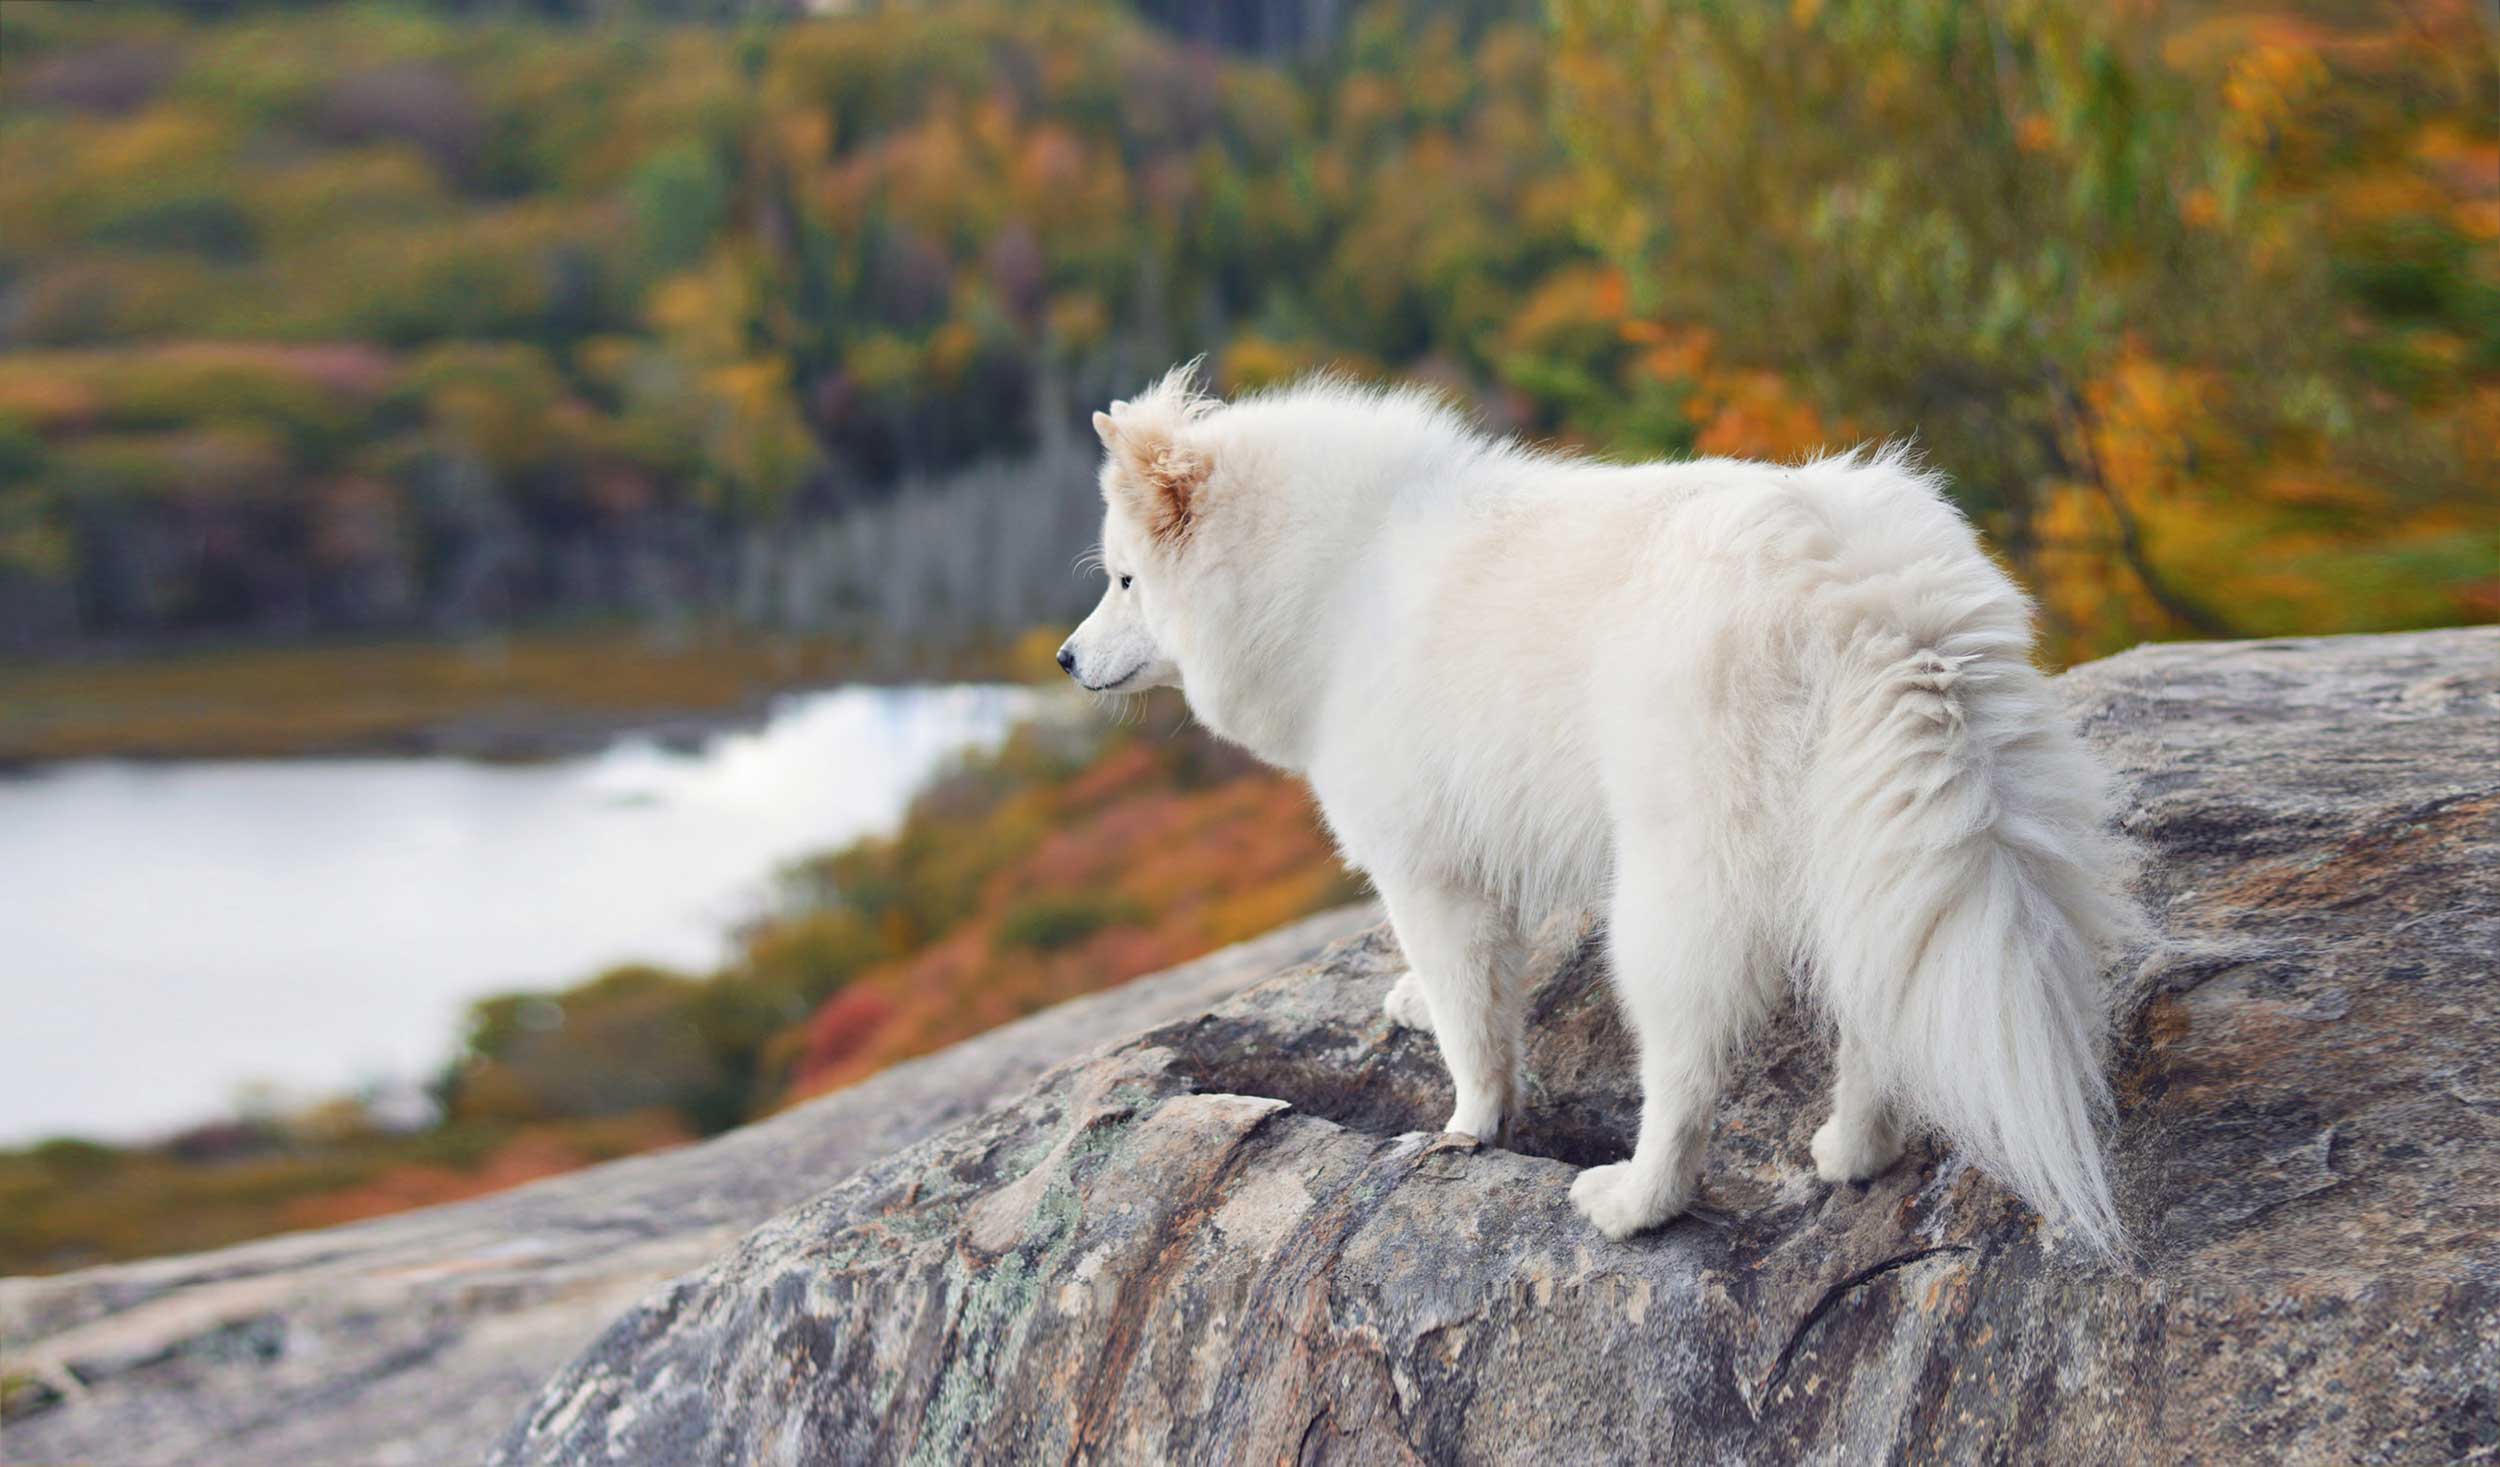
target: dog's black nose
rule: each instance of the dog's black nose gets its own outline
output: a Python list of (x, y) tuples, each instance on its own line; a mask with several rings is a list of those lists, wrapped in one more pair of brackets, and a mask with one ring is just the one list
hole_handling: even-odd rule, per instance
[(1065, 645), (1058, 651), (1056, 661), (1063, 671), (1073, 675), (1075, 660), (1075, 655)]

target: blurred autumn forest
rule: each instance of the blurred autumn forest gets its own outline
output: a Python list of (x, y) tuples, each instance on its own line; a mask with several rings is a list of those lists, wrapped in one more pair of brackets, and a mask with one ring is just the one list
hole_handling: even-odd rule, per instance
[[(1324, 364), (1439, 384), (1498, 426), (1612, 455), (1796, 454), (1913, 432), (2035, 596), (2059, 662), (2159, 637), (2356, 631), (2500, 618), (2500, 25), (2472, 0), (2375, 5), (2053, 0), (1147, 3), (937, 4), (808, 18), (738, 0), (596, 4), (235, 4), (9, 5), (0, 17), (0, 645), (18, 672), (180, 646), (453, 635), (558, 622), (725, 625), (905, 653), (1005, 640), (1082, 608), (1097, 589), (1068, 573), (1097, 516), (1083, 412), (1189, 355), (1233, 392)], [(1072, 994), (1137, 975), (1353, 896), (1294, 786), (1187, 732), (1167, 705), (1133, 729), (1041, 721), (926, 790), (901, 828), (791, 872), (788, 904), (708, 975), (635, 968), (479, 1004), (423, 1131), (386, 1131), (352, 1103), (124, 1150), (67, 1140), (0, 1157), (0, 1271), (62, 1267), (391, 1211), (722, 1129)]]
[(2500, 480), (2500, 194), (2492, 13), (2470, 0), (2338, 5), (1977, 0), (1371, 5), (934, 5), (807, 21), (658, 0), (606, 25), (567, 23), (572, 6), (10, 5), (0, 157), (0, 641), (25, 653), (186, 635), (459, 630), (557, 614), (723, 615), (766, 628), (940, 640), (1033, 624), (1086, 597), (1064, 570), (1092, 515), (1081, 411), (1201, 351), (1227, 391), (1328, 362), (1443, 382), (1499, 424), (1617, 454), (1801, 454), (1828, 443), (1915, 433), (2041, 599), (2056, 656), (2071, 660), (2155, 636), (2357, 630), (2500, 616), (2493, 485)]

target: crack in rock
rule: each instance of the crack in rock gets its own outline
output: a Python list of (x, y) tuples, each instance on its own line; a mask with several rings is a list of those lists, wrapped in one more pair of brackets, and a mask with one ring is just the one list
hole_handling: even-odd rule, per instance
[(1770, 1371), (1754, 1393), (1757, 1417), (1761, 1404), (1771, 1401), (1774, 1392), (1783, 1384), (1805, 1339), (1843, 1298), (1884, 1276), (1930, 1258), (1950, 1254), (1966, 1254), (1972, 1250), (1966, 1245), (1950, 1244), (1926, 1248), (1888, 1258), (1849, 1275), (1830, 1286), (1791, 1330)]

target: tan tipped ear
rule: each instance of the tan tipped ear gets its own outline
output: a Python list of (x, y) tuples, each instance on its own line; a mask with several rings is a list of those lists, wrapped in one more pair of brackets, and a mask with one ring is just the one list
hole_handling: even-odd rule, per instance
[(1207, 454), (1177, 442), (1168, 426), (1147, 415), (1133, 414), (1117, 422), (1098, 415), (1097, 430), (1102, 433), (1120, 471), (1112, 481), (1127, 508), (1157, 540), (1172, 544), (1183, 537), (1197, 514), (1213, 466)]
[(1153, 505), (1147, 520), (1150, 531), (1159, 540), (1175, 543), (1186, 536), (1199, 509), (1212, 466), (1206, 455), (1166, 442), (1144, 468), (1143, 474)]
[(1117, 434), (1117, 425), (1109, 413), (1097, 411), (1092, 414), (1092, 425), (1103, 445), (1107, 448), (1114, 447)]

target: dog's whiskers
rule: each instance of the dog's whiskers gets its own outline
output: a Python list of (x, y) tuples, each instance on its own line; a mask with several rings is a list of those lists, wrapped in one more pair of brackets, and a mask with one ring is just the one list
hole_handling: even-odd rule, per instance
[(1145, 699), (1142, 693), (1086, 689), (1087, 698), (1098, 708), (1102, 709), (1113, 727), (1127, 727), (1142, 718)]

